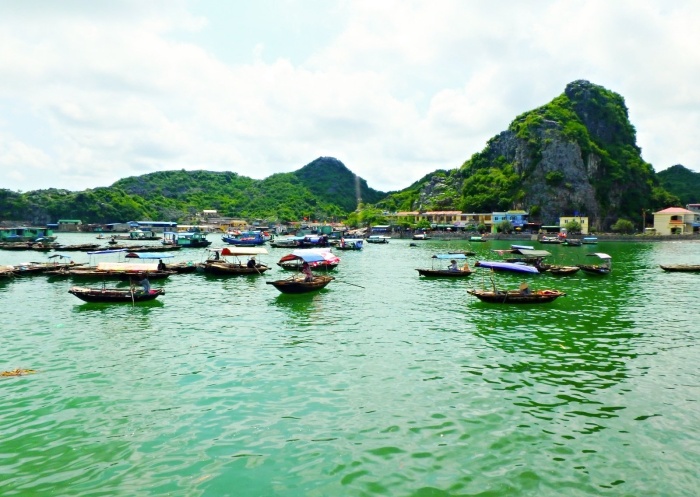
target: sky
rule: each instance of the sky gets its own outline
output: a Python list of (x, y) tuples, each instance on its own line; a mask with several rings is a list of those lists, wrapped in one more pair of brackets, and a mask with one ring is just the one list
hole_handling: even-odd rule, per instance
[(644, 158), (658, 172), (678, 163), (700, 173), (700, 148), (697, 141), (700, 119), (700, 2), (693, 0), (563, 0), (559, 1), (393, 0), (117, 0), (99, 3), (92, 0), (0, 0), (0, 187), (18, 192), (57, 187), (73, 191), (108, 186), (122, 178), (167, 170), (231, 171), (255, 179), (299, 169), (319, 157), (336, 157), (377, 191), (401, 190), (434, 170), (458, 168), (520, 114), (545, 104), (563, 93), (567, 84), (582, 78), (623, 96)]

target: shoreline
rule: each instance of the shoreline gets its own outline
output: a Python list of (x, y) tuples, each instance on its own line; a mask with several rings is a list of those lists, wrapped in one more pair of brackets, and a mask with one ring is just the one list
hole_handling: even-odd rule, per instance
[[(599, 242), (662, 242), (666, 241), (683, 242), (700, 242), (700, 234), (684, 235), (626, 235), (605, 233), (605, 234), (578, 235), (572, 238), (578, 239), (587, 236), (596, 236)], [(524, 241), (533, 242), (537, 241), (538, 234), (489, 234), (485, 236), (487, 241), (491, 240), (514, 241)], [(439, 240), (443, 241), (460, 240), (469, 241), (469, 238), (475, 234), (471, 233), (437, 233), (430, 235), (429, 240)], [(390, 233), (391, 238), (406, 239), (412, 239), (413, 233)]]

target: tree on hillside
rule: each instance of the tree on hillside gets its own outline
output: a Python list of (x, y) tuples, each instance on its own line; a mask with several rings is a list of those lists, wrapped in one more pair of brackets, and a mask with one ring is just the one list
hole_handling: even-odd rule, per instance
[(626, 219), (620, 218), (610, 228), (615, 232), (626, 234), (634, 233), (634, 225), (631, 221)]

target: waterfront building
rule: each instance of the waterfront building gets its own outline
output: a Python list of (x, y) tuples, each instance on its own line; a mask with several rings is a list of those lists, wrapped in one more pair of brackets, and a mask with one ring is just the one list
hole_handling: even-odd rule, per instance
[(564, 228), (570, 221), (575, 221), (579, 223), (581, 227), (581, 234), (585, 235), (589, 234), (589, 221), (587, 216), (563, 216), (559, 218), (559, 227)]
[(660, 211), (654, 212), (654, 228), (656, 233), (662, 235), (677, 235), (692, 234), (694, 231), (694, 225), (696, 213), (688, 209), (677, 207), (671, 207)]

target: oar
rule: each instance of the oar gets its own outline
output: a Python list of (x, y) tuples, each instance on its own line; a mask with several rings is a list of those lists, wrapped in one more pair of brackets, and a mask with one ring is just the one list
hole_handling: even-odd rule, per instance
[(366, 288), (362, 286), (356, 284), (350, 283), (333, 278), (333, 280), (338, 282), (346, 284), (357, 287), (364, 289)]
[(136, 306), (135, 305), (134, 292), (134, 286), (133, 281), (130, 277), (129, 279), (130, 287), (130, 293), (132, 301), (132, 307)]

